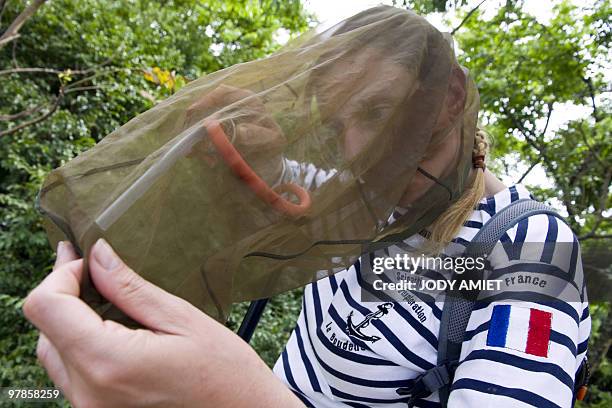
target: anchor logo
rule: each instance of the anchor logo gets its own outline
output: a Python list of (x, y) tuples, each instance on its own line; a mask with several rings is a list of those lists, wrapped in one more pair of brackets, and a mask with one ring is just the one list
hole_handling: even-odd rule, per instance
[(347, 326), (345, 330), (348, 335), (356, 338), (363, 341), (368, 341), (373, 343), (381, 339), (379, 336), (369, 336), (361, 332), (361, 329), (368, 327), (371, 321), (376, 319), (380, 319), (384, 315), (388, 314), (390, 309), (393, 308), (393, 303), (387, 302), (377, 306), (378, 310), (374, 312), (370, 313), (365, 316), (364, 320), (356, 325), (352, 321), (353, 311), (351, 311), (347, 317)]

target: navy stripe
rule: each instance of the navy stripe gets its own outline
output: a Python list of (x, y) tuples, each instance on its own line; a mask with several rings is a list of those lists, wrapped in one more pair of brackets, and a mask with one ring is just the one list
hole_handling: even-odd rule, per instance
[(416, 399), (414, 403), (414, 407), (423, 408), (440, 408), (442, 407), (440, 403), (439, 402), (429, 401), (422, 399)]
[(305, 396), (304, 396), (298, 391), (291, 389), (290, 389), (299, 400), (308, 408), (315, 408), (315, 406), (308, 400), (307, 400)]
[(519, 200), (519, 195), (515, 185), (514, 187), (514, 185), (509, 188), (511, 194), (510, 197), (510, 201), (513, 202)]
[(314, 407), (303, 395), (300, 391), (295, 381), (290, 368), (287, 354), (285, 349), (281, 355), (282, 360), (286, 378), (294, 393), (307, 407)]
[[(571, 278), (574, 282), (575, 280), (575, 276), (577, 264), (578, 254), (580, 249), (578, 241), (575, 235), (574, 234), (573, 239), (572, 252), (570, 260), (569, 272), (572, 274)], [(586, 282), (583, 278), (583, 285)]]
[(566, 335), (551, 329), (550, 336), (550, 341), (567, 347), (570, 352), (576, 357), (577, 348), (572, 339)]
[(462, 362), (477, 360), (481, 360), (494, 361), (503, 364), (515, 367), (532, 372), (539, 372), (548, 374), (554, 377), (569, 388), (573, 393), (574, 382), (573, 378), (559, 366), (555, 364), (546, 362), (532, 360), (495, 350), (474, 350)]
[(523, 246), (524, 241), (525, 242), (528, 226), (528, 217), (518, 222), (517, 226), (517, 230), (513, 245), (513, 255), (512, 259), (520, 259)]
[(457, 237), (453, 239), (450, 241), (467, 247), (469, 244), (471, 242), (465, 239), (460, 237)]
[(491, 208), (488, 204), (484, 204), (480, 203), (477, 206), (477, 211), (483, 211), (492, 216), (495, 214), (495, 210)]
[(586, 340), (582, 342), (578, 345), (576, 354), (578, 355), (582, 354), (587, 351), (588, 343), (589, 339), (587, 338)]
[(431, 309), (435, 317), (440, 321), (442, 316), (442, 310), (434, 303), (436, 302), (428, 302), (427, 304)]
[(540, 408), (562, 408), (537, 394), (520, 389), (504, 387), (486, 382), (472, 379), (459, 379), (453, 385), (452, 390), (465, 389), (472, 390), (487, 394), (492, 394), (509, 397), (533, 406)]
[(331, 391), (334, 396), (351, 401), (359, 401), (369, 403), (388, 404), (393, 403), (397, 403), (408, 402), (410, 397), (397, 398), (391, 399), (384, 399), (364, 397), (353, 395), (339, 390), (335, 388), (330, 386)]
[(288, 360), (288, 356), (285, 348), (282, 353), (282, 357), (283, 367), (285, 372), (285, 376), (289, 384), (293, 389), (298, 390), (299, 390), (299, 388), (296, 383), (292, 374), (290, 366)]
[[(416, 366), (425, 371), (435, 366), (433, 364), (417, 355), (408, 349), (404, 343), (398, 338), (395, 335), (381, 320), (372, 320), (371, 323), (396, 350), (409, 361)], [(340, 288), (347, 302), (352, 308), (360, 312), (364, 316), (371, 312), (371, 310), (363, 306), (354, 300), (350, 294), (345, 280), (340, 284)]]
[(473, 330), (466, 330), (465, 334), (464, 335), (464, 342), (472, 340), (474, 336), (478, 334), (488, 330), (489, 329), (490, 321), (486, 321)]
[(492, 215), (496, 213), (496, 203), (494, 197), (490, 196), (492, 197), (487, 197), (486, 199), (488, 207), (491, 209), (491, 213), (490, 214)]
[(589, 307), (587, 306), (588, 307), (584, 308), (583, 313), (580, 320), (581, 320), (581, 322), (585, 320), (589, 317), (590, 313)]
[(437, 350), (438, 346), (438, 340), (436, 336), (426, 327), (418, 320), (412, 315), (412, 313), (404, 308), (401, 303), (399, 304), (395, 303), (394, 311), (396, 312), (410, 325), (436, 350)]
[(547, 215), (548, 223), (548, 229), (541, 258), (541, 262), (550, 263), (553, 257), (555, 246), (558, 235), (558, 225), (556, 217), (549, 214)]
[(337, 280), (335, 276), (333, 275), (332, 274), (329, 278), (330, 285), (332, 290), (332, 294), (334, 294), (337, 292), (338, 286)]
[(472, 221), (468, 220), (463, 224), (465, 227), (478, 229), (482, 228), (483, 224), (480, 222), (476, 221)]
[(316, 281), (311, 284), (311, 289), (313, 297), (313, 303), (315, 307), (315, 320), (317, 327), (320, 327), (323, 321), (322, 312), (320, 308), (321, 303), (318, 291), (318, 285)]
[(298, 324), (295, 328), (296, 337), (301, 358), (307, 373), (312, 389), (316, 392), (322, 392), (317, 378), (312, 365), (305, 351), (303, 341), (301, 335), (300, 329)]
[(524, 243), (526, 238), (529, 222), (529, 218), (527, 217), (518, 222), (516, 236), (514, 242), (515, 244), (520, 243)]
[(504, 250), (508, 259), (512, 259), (513, 255), (514, 248), (513, 243), (509, 235), (508, 236), (508, 231), (505, 231), (501, 237), (500, 237), (499, 241), (502, 245), (502, 247)]

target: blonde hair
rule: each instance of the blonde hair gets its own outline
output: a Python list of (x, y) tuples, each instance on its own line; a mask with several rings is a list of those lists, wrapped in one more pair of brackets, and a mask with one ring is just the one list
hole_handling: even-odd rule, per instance
[(489, 136), (482, 130), (477, 128), (475, 136), (472, 159), (476, 174), (473, 184), (468, 188), (456, 202), (447, 209), (432, 223), (428, 229), (429, 244), (427, 247), (427, 252), (434, 253), (438, 253), (455, 237), (478, 203), (484, 195), (485, 187), (484, 172), (486, 167), (484, 161), (489, 149)]

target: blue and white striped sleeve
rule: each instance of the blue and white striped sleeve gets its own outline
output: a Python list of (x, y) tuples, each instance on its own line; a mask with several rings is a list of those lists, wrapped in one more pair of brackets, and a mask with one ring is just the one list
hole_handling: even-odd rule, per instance
[(313, 163), (301, 163), (294, 160), (283, 158), (283, 171), (278, 184), (290, 182), (296, 183), (308, 190), (313, 190), (318, 188), (330, 178), (338, 172), (334, 169), (327, 170), (318, 168)]
[[(590, 321), (583, 280), (579, 245), (570, 228), (561, 220), (545, 214), (538, 214), (527, 218), (508, 231), (505, 245), (499, 245), (489, 258), (495, 278), (506, 283), (505, 290), (480, 299), (471, 315), (449, 398), (449, 407), (482, 406), (511, 407), (572, 407), (575, 375), (585, 354), (590, 330)], [(542, 288), (564, 279), (569, 282), (563, 296), (551, 300)]]

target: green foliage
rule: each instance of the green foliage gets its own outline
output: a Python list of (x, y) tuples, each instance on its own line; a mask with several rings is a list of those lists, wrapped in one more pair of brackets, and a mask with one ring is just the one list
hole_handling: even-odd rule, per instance
[[(262, 316), (257, 329), (250, 343), (266, 363), (272, 368), (289, 338), (301, 309), (302, 301), (303, 289), (296, 289), (296, 290), (273, 297), (268, 304)], [(235, 307), (230, 316), (227, 326), (236, 331), (246, 313), (249, 303), (241, 303)]]
[[(552, 19), (545, 25), (521, 9), (522, 2), (517, 1), (499, 9), (492, 19), (486, 21), (478, 9), (465, 23), (457, 36), (462, 53), (459, 58), (474, 74), (478, 84), (487, 129), (494, 138), (495, 154), (507, 175), (516, 174), (518, 164), (539, 163), (555, 185), (554, 189), (538, 190), (539, 198), (546, 200), (558, 197), (569, 215), (568, 220), (576, 233), (584, 238), (590, 234), (609, 235), (612, 230), (612, 224), (602, 214), (612, 199), (608, 191), (612, 169), (612, 155), (609, 140), (612, 129), (609, 117), (612, 106), (606, 92), (607, 85), (602, 72), (609, 67), (608, 57), (611, 32), (609, 2), (600, 1), (590, 8), (579, 8), (564, 1), (555, 6)], [(552, 132), (547, 128), (549, 117), (558, 106), (568, 102), (593, 111), (590, 117), (569, 122), (561, 129)]]
[[(47, 172), (92, 146), (105, 135), (178, 89), (187, 81), (228, 66), (267, 55), (276, 48), (275, 33), (280, 29), (296, 34), (307, 28), (310, 19), (298, 1), (255, 0), (247, 1), (132, 0), (128, 2), (109, 0), (55, 0), (47, 3), (21, 28), (19, 39), (0, 49), (0, 71), (21, 67), (44, 68), (47, 72), (0, 73), (0, 247), (0, 386), (41, 385), (49, 381), (35, 359), (36, 332), (24, 319), (20, 310), (22, 299), (50, 270), (54, 257), (34, 206), (37, 192)], [(3, 12), (0, 27), (5, 28), (23, 8), (23, 1), (9, 0)], [(34, 120), (49, 113), (48, 117), (33, 125), (8, 134), (2, 134), (28, 121)], [(282, 318), (269, 325), (280, 335), (287, 332)], [(271, 342), (262, 353), (279, 353)], [(283, 308), (278, 300), (268, 314)]]

